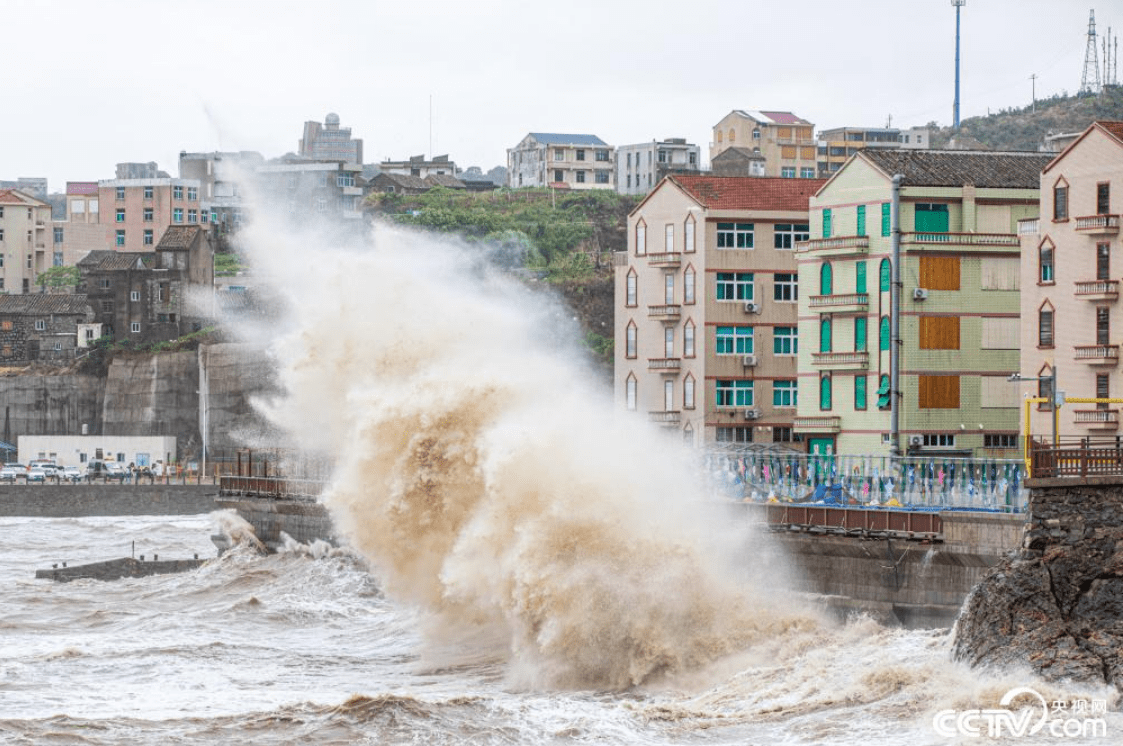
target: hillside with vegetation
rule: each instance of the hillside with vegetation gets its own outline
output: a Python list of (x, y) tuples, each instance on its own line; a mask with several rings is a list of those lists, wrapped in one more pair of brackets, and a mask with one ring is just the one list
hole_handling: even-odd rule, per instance
[(627, 250), (627, 216), (637, 203), (637, 199), (607, 190), (566, 191), (542, 189), (500, 190), (482, 193), (437, 188), (420, 195), (372, 194), (364, 205), (372, 217), (432, 232), (454, 234), (490, 253), (499, 265), (526, 270), (527, 279), (543, 282), (562, 295), (574, 311), (581, 326), (587, 348), (610, 375), (612, 362), (613, 326), (613, 285), (612, 252)]
[(974, 140), (987, 149), (1000, 150), (1039, 150), (1046, 136), (1052, 134), (1081, 132), (1096, 120), (1123, 120), (1123, 86), (1108, 86), (1100, 96), (1071, 96), (1063, 94), (1040, 100), (1021, 108), (1006, 109), (984, 116), (962, 119), (959, 134), (951, 127), (940, 128), (934, 123), (928, 124), (933, 129), (931, 143), (936, 148), (947, 147), (954, 137), (961, 141)]

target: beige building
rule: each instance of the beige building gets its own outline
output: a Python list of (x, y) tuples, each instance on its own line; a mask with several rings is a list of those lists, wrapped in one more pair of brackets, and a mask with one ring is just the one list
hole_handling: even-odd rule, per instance
[(820, 131), (817, 140), (818, 172), (821, 177), (827, 178), (839, 169), (853, 155), (864, 148), (879, 149), (928, 149), (930, 145), (930, 133), (928, 128), (916, 127), (905, 130), (894, 128), (842, 127)]
[(710, 162), (723, 160), (719, 156), (729, 148), (742, 148), (751, 155), (764, 157), (763, 175), (790, 178), (817, 178), (816, 143), (814, 136), (814, 125), (790, 112), (733, 110), (713, 127), (713, 138), (710, 144)]
[(674, 175), (663, 180), (628, 217), (628, 250), (616, 256), (615, 329), (615, 397), (619, 409), (635, 412), (661, 426), (678, 432), (685, 442), (698, 446), (715, 442), (803, 448), (792, 432), (797, 403), (798, 291), (795, 245), (808, 239), (808, 201), (823, 181)]
[(0, 189), (0, 292), (13, 294), (28, 293), (38, 289), (34, 284), (38, 274), (53, 265), (51, 208), (49, 204), (17, 190)]
[(508, 150), (508, 188), (547, 187), (566, 189), (615, 189), (615, 149), (596, 136), (583, 134), (529, 133), (516, 147)]
[[(1120, 332), (1123, 328), (1123, 312), (1119, 304), (1120, 248), (1120, 215), (1123, 204), (1123, 122), (1094, 122), (1043, 169), (1040, 181), (1040, 217), (1019, 222), (1022, 253), (1021, 342), (1020, 375), (1026, 380), (1020, 387), (1022, 394), (1051, 398), (1055, 375), (1056, 388), (1069, 399), (1123, 397), (1119, 368)], [(1068, 403), (1058, 412), (1057, 427), (1060, 438), (1118, 435), (1120, 404)], [(1032, 407), (1031, 433), (1044, 440), (1050, 439), (1053, 426), (1048, 403)]]

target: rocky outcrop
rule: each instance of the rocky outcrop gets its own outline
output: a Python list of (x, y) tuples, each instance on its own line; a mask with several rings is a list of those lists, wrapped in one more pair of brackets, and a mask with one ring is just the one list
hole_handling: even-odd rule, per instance
[(1031, 485), (1030, 518), (1025, 531), (1022, 549), (1002, 563), (976, 587), (964, 605), (955, 630), (954, 656), (977, 666), (1029, 666), (1042, 677), (1053, 680), (1069, 679), (1107, 683), (1123, 689), (1123, 477), (1103, 478), (1035, 480)]

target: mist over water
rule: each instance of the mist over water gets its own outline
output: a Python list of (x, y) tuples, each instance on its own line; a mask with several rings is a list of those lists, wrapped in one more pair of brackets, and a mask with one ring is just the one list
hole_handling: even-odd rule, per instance
[[(509, 658), (512, 679), (524, 685), (616, 689), (697, 668), (786, 629), (817, 626), (814, 616), (777, 596), (779, 587), (758, 588), (724, 571), (722, 517), (699, 488), (683, 448), (635, 417), (614, 413), (610, 399), (589, 384), (587, 364), (565, 310), (547, 291), (535, 291), (490, 268), (482, 249), (381, 227), (369, 242), (351, 247), (308, 245), (313, 239), (271, 235), (259, 226), (246, 237), (261, 266), (265, 255), (293, 313), (273, 347), (285, 396), (268, 407), (269, 416), (305, 449), (325, 452), (336, 460), (335, 481), (324, 499), (348, 542), (372, 561), (388, 594), (432, 613), (430, 642), (475, 631)], [(762, 585), (775, 587), (775, 575), (761, 577)]]

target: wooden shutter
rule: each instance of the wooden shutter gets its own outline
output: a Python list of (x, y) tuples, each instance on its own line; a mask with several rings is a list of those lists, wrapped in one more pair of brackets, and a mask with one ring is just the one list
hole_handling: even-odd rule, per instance
[(960, 256), (920, 256), (919, 287), (931, 290), (960, 290)]
[(919, 349), (938, 350), (960, 350), (960, 318), (955, 316), (944, 317), (928, 316), (920, 316), (919, 321)]
[(920, 409), (957, 409), (960, 405), (960, 378), (956, 375), (919, 375), (918, 380), (918, 404)]

